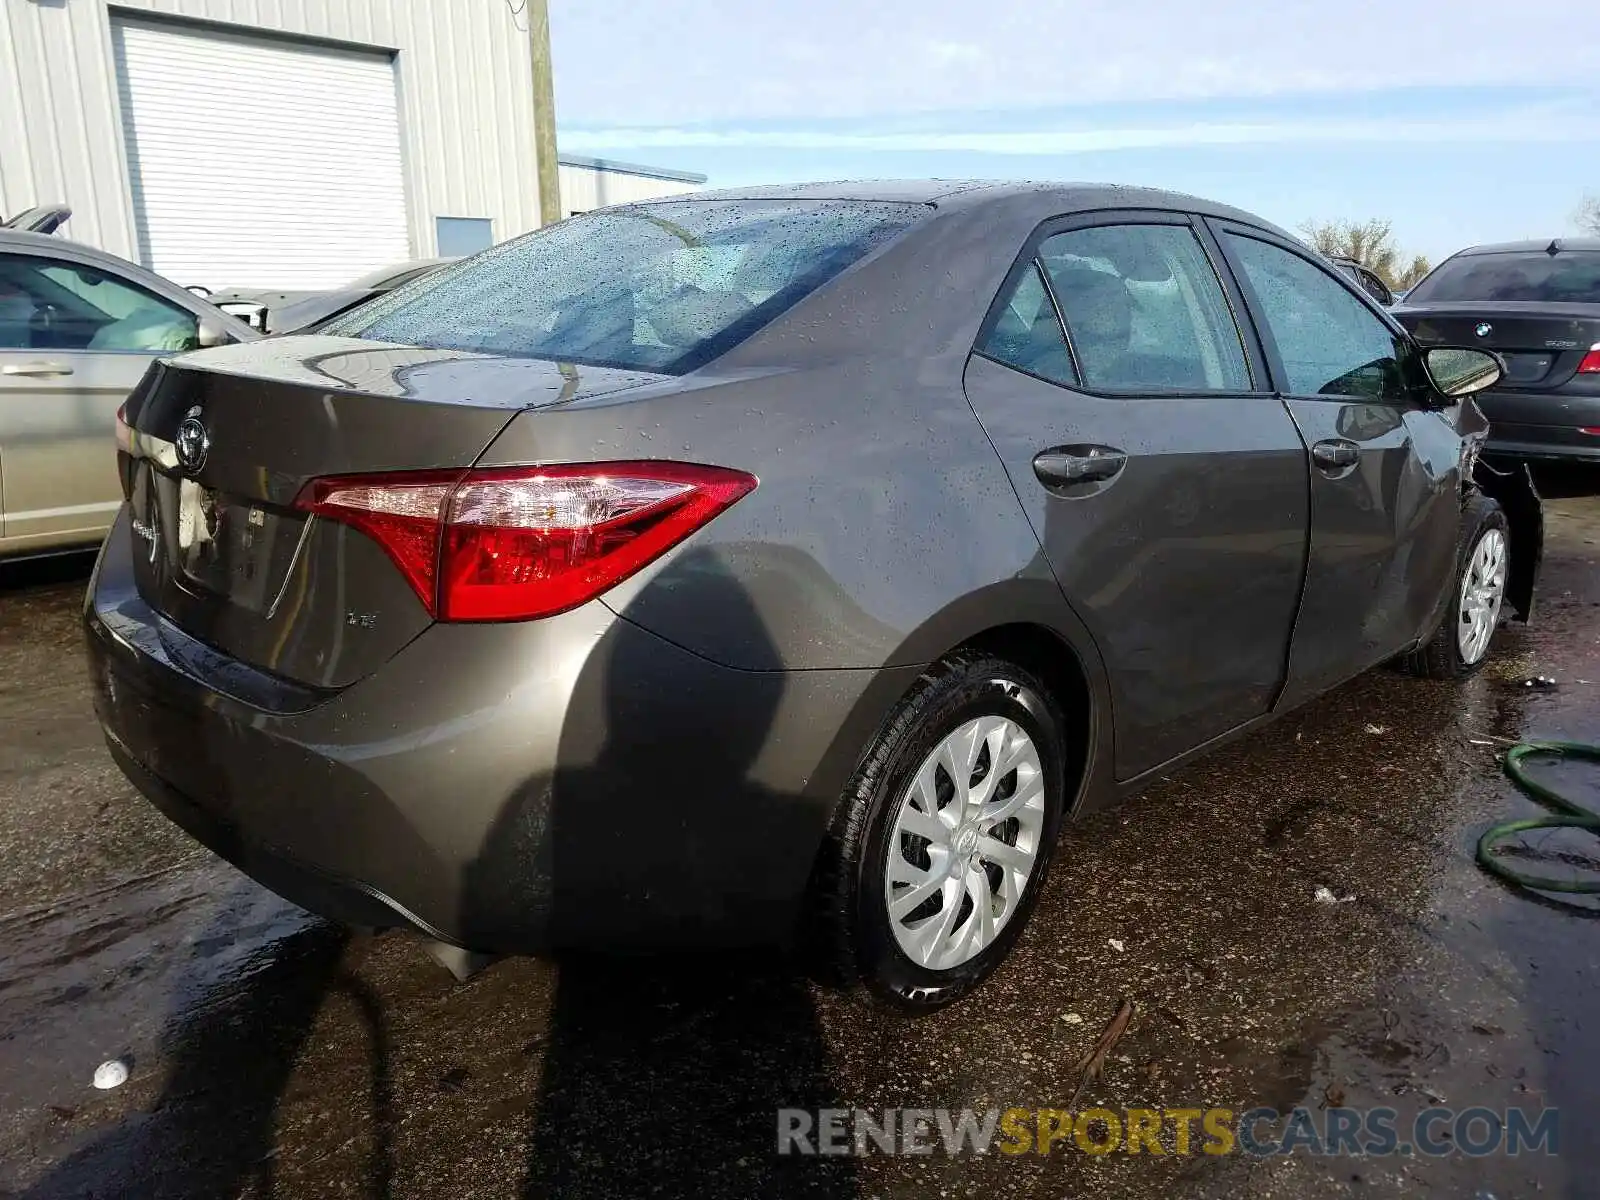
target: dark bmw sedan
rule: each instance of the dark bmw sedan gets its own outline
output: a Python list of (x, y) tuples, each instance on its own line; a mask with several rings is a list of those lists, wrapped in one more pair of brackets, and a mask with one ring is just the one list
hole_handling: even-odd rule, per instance
[(1408, 294), (1395, 315), (1423, 345), (1474, 345), (1497, 351), (1507, 367), (1502, 382), (1476, 400), (1491, 423), (1487, 452), (1514, 459), (1587, 461), (1600, 464), (1600, 239), (1562, 239), (1475, 247), (1447, 258)]
[(1502, 616), (1529, 611), (1542, 529), (1526, 479), (1473, 468), (1484, 422), (1467, 395), (1497, 381), (1497, 359), (1472, 347), (1423, 351), (1350, 279), (1293, 239), (1247, 214), (1184, 196), (1117, 187), (910, 183), (769, 188), (620, 207), (569, 220), (445, 269), (338, 320), (327, 332), (191, 354), (156, 367), (126, 405), (118, 455), (127, 499), (95, 570), (85, 614), (99, 714), (116, 761), (151, 801), (195, 836), (286, 897), (357, 926), (408, 926), (464, 950), (645, 949), (798, 941), (837, 979), (909, 1008), (933, 1008), (976, 986), (1022, 934), (1063, 825), (1378, 663), (1451, 679), (1481, 666)]

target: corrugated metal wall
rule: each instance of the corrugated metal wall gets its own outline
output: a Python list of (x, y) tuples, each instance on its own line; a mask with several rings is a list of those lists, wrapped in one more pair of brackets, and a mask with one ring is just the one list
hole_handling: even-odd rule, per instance
[(606, 206), (694, 191), (701, 187), (699, 183), (561, 163), (559, 167), (560, 187), (564, 216)]
[[(435, 216), (489, 216), (498, 241), (538, 225), (537, 188), (528, 39), (505, 0), (118, 0), (0, 0), (0, 213), (8, 215), (39, 202), (66, 201), (75, 213), (64, 234), (133, 259), (138, 257), (111, 38), (111, 14), (162, 14), (395, 51), (412, 250), (420, 258), (435, 254)], [(240, 111), (241, 135), (248, 135), (249, 113)]]

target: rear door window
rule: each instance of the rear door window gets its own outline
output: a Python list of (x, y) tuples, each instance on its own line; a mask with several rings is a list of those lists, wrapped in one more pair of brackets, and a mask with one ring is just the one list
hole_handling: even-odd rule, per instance
[(1002, 296), (1000, 306), (991, 319), (990, 330), (978, 347), (979, 353), (1031, 374), (1059, 383), (1074, 384), (1076, 375), (1056, 308), (1043, 282), (1037, 261), (1031, 261)]
[(1325, 269), (1277, 245), (1227, 231), (1228, 250), (1241, 267), (1275, 346), (1285, 374), (1284, 388), (1290, 395), (1354, 397), (1400, 404), (1407, 398), (1405, 363), (1411, 352), (1406, 341), (1372, 312)]
[(1193, 230), (1182, 224), (1119, 224), (1084, 228), (1051, 236), (1040, 245), (1039, 257), (1062, 315), (1084, 385), (1090, 389), (1114, 392), (1237, 392), (1251, 389), (1251, 379), (1239, 331), (1219, 280)]

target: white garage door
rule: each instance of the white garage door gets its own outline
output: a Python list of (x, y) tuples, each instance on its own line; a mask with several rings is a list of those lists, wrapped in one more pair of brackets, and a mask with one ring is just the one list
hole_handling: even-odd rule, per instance
[(117, 19), (113, 27), (137, 228), (146, 265), (185, 286), (319, 289), (337, 287), (375, 268), (410, 257), (393, 61), (388, 55), (337, 50), (273, 39), (198, 31)]

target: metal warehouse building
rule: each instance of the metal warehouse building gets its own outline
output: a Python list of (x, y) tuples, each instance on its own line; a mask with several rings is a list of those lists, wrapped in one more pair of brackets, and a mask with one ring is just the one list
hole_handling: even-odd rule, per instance
[[(540, 224), (530, 47), (526, 25), (504, 0), (0, 0), (0, 215), (58, 200), (74, 208), (67, 235), (144, 263), (183, 285), (318, 289), (341, 285), (365, 272), (407, 259), (468, 252)], [(610, 203), (692, 190), (704, 176), (574, 157), (560, 160), (564, 215)]]

